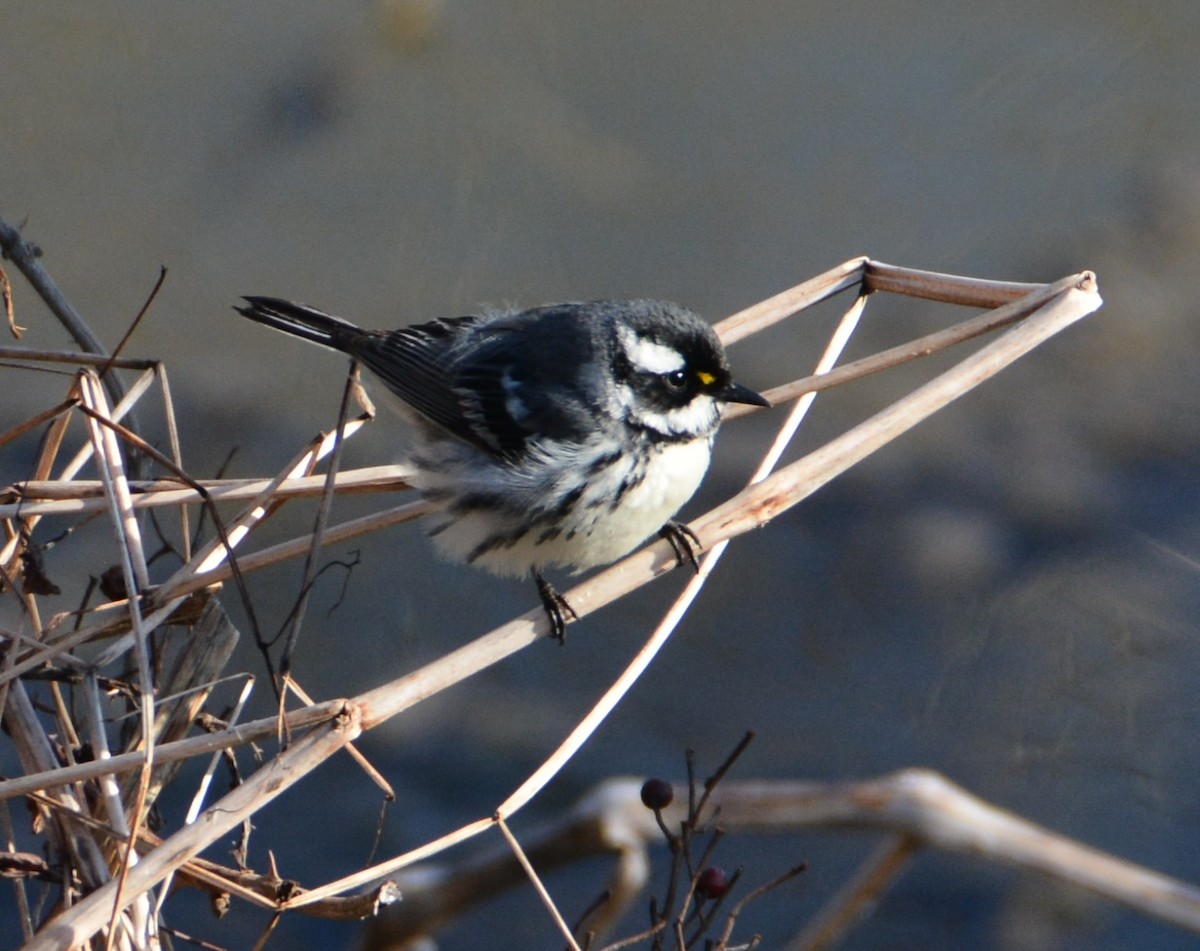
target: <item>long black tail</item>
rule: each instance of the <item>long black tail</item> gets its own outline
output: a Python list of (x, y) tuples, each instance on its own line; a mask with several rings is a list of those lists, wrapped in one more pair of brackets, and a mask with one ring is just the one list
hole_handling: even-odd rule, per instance
[(249, 319), (275, 329), (332, 349), (347, 352), (353, 340), (366, 332), (347, 321), (306, 305), (277, 298), (257, 296), (247, 296), (243, 298), (249, 306), (234, 308)]

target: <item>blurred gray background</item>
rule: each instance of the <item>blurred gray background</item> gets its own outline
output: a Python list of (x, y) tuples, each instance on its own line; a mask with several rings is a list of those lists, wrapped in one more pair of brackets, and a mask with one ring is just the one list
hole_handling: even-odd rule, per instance
[[(860, 253), (900, 265), (1035, 282), (1093, 267), (1107, 303), (1102, 310), (752, 537), (740, 540), (672, 643), (603, 729), (519, 823), (553, 814), (605, 776), (628, 773), (681, 777), (686, 747), (710, 770), (748, 728), (759, 735), (734, 775), (848, 779), (918, 764), (943, 771), (981, 796), (1088, 843), (1189, 880), (1199, 879), (1198, 719), (1197, 318), (1192, 284), (1200, 234), (1200, 5), (1193, 3), (784, 3), (419, 2), (271, 3), (6, 5), (3, 9), (0, 212), (45, 249), (44, 263), (106, 343), (118, 341), (165, 263), (167, 286), (127, 353), (167, 360), (190, 473), (211, 476), (236, 446), (229, 475), (268, 475), (336, 417), (345, 361), (240, 320), (230, 308), (242, 293), (290, 296), (384, 328), (496, 305), (624, 295), (674, 298), (715, 320)], [(490, 811), (548, 752), (612, 679), (685, 579), (676, 574), (572, 628), (566, 648), (536, 646), (365, 738), (362, 747), (400, 793), (386, 817), (380, 855), (401, 851)], [(418, 527), (408, 526), (328, 554), (362, 563), (322, 576), (294, 670), (316, 697), (344, 696), (391, 679), (534, 605), (530, 587), (434, 562)], [(1183, 948), (1193, 939), (1124, 911), (968, 859), (922, 856), (851, 943), (854, 948)], [(380, 808), (378, 793), (348, 758), (339, 758), (259, 817), (250, 860), (313, 886), (367, 862)], [(865, 837), (824, 834), (724, 842), (719, 859), (755, 884), (806, 858), (808, 874), (746, 913), (740, 932), (777, 948), (833, 892), (872, 845)], [(833, 311), (780, 326), (731, 353), (741, 381), (761, 389), (808, 372)], [(556, 947), (561, 943), (530, 892), (485, 907), (442, 936), (446, 949)], [(822, 396), (800, 448), (812, 448), (927, 377), (921, 366)], [(729, 426), (694, 514), (738, 487), (782, 413)], [(856, 356), (950, 322), (954, 309), (873, 301)], [(224, 947), (248, 947), (266, 919), (242, 908), (216, 924), (198, 896), (183, 895), (169, 920)], [(296, 917), (282, 921), (275, 948), (352, 948), (360, 930)], [(3, 399), (4, 428), (62, 397), (64, 379), (24, 377)], [(297, 586), (296, 565), (252, 579), (263, 628), (276, 629)], [(14, 274), (17, 313), (31, 347), (67, 347), (66, 336)], [(351, 466), (394, 461), (398, 428), (383, 418), (348, 449)], [(602, 864), (550, 879), (570, 918), (601, 888)], [(53, 554), (57, 574), (111, 557), (103, 529)], [(264, 543), (305, 531), (313, 510), (299, 505), (263, 533)], [(5, 453), (5, 481), (23, 476), (32, 447)], [(389, 503), (378, 499), (335, 507), (337, 520)], [(263, 672), (250, 650), (239, 664)]]

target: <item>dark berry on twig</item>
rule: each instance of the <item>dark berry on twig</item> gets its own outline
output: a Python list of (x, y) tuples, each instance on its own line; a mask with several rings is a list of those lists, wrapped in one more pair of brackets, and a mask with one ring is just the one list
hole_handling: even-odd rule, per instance
[(647, 808), (658, 811), (664, 809), (672, 802), (674, 794), (672, 784), (660, 778), (651, 778), (646, 781), (641, 788), (641, 800)]
[(728, 891), (730, 884), (729, 878), (724, 870), (716, 866), (708, 866), (701, 871), (696, 881), (695, 893), (700, 900), (722, 898)]

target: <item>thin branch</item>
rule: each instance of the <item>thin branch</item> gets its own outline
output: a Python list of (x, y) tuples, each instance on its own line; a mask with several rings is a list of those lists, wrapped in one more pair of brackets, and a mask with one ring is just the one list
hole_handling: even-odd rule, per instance
[[(258, 497), (273, 485), (276, 499), (312, 497), (322, 495), (327, 477), (323, 474), (285, 479), (278, 483), (268, 479), (208, 479), (194, 480), (199, 489), (186, 488), (178, 481), (165, 477), (152, 482), (130, 481), (134, 508), (171, 507), (187, 504), (203, 504), (207, 499), (215, 502), (242, 501)], [(103, 497), (103, 484), (96, 480), (25, 480), (0, 489), (0, 498), (17, 498), (21, 501), (0, 503), (0, 519), (23, 515), (68, 515), (103, 510), (107, 504)], [(398, 464), (339, 471), (335, 486), (342, 494), (363, 494), (407, 490), (412, 468)], [(37, 416), (40, 422), (73, 407), (74, 401), (69, 400)]]
[[(126, 903), (145, 893), (186, 861), (194, 857), (214, 840), (260, 809), (263, 804), (307, 776), (314, 768), (361, 734), (360, 719), (355, 711), (348, 708), (332, 727), (318, 727), (299, 739), (287, 750), (259, 770), (244, 783), (227, 794), (205, 813), (206, 820), (184, 828), (167, 839), (164, 846), (145, 856), (127, 875), (123, 895)], [(54, 951), (83, 944), (104, 925), (117, 892), (117, 883), (110, 881), (86, 895), (75, 905), (50, 921), (23, 951)]]
[(888, 837), (867, 859), (853, 877), (806, 926), (801, 934), (788, 944), (786, 951), (826, 951), (835, 947), (850, 930), (872, 913), (889, 887), (911, 863), (920, 850), (922, 841), (910, 835), (902, 834)]
[[(1091, 276), (1083, 273), (1034, 291), (1000, 316), (1010, 320), (1034, 310), (1030, 318), (901, 401), (808, 456), (784, 468), (710, 512), (693, 527), (710, 550), (701, 571), (715, 563), (725, 541), (766, 522), (793, 505), (840, 472), (996, 372), (1057, 331), (1100, 305)], [(538, 639), (545, 630), (544, 613), (537, 609), (423, 668), (367, 692), (344, 706), (309, 707), (288, 716), (289, 722), (329, 715), (331, 709), (341, 709), (336, 726), (316, 727), (206, 811), (202, 821), (177, 832), (129, 871), (122, 906), (143, 894), (227, 830), (236, 826), (357, 736), (437, 692)], [(213, 585), (226, 569), (217, 567), (248, 532), (281, 503), (275, 489), (290, 477), (304, 477), (337, 440), (326, 435), (262, 491), (221, 542), (202, 549), (147, 601), (146, 630), (164, 621), (187, 590)], [(869, 288), (908, 279), (918, 294), (931, 280), (859, 258), (723, 323), (727, 341), (787, 316), (802, 301), (858, 285)], [(675, 559), (665, 542), (633, 555), (567, 594), (581, 616), (675, 567)], [(391, 873), (495, 826), (490, 816), (378, 865), (285, 902), (284, 908), (316, 903), (380, 875)], [(114, 883), (101, 887), (61, 914), (30, 947), (43, 947), (83, 941), (102, 927), (118, 890)], [(275, 733), (273, 717), (259, 734), (263, 721), (211, 736), (160, 745), (154, 754), (157, 764), (239, 744)], [(145, 757), (116, 755), (105, 764), (84, 763), (58, 770), (46, 762), (39, 772), (53, 786), (145, 765)], [(27, 654), (6, 671), (10, 678), (36, 657), (38, 663), (89, 639), (118, 631), (117, 623), (90, 624), (35, 655)], [(520, 788), (504, 806), (512, 814), (566, 758)], [(89, 621), (112, 615), (111, 607), (87, 613)], [(564, 753), (587, 736), (584, 730), (570, 737)], [(20, 785), (0, 783), (0, 794), (14, 794)], [(669, 615), (665, 626), (673, 625), (688, 605), (681, 600), (678, 615)], [(1013, 287), (984, 289), (982, 293), (1015, 294)], [(23, 685), (11, 679), (10, 701)], [(325, 533), (327, 542), (342, 526), (334, 526)], [(131, 500), (123, 508), (123, 518), (131, 511)], [(375, 518), (374, 529), (388, 520)]]
[[(23, 239), (17, 229), (0, 216), (0, 251), (3, 257), (11, 260), (84, 352), (111, 359), (106, 350), (79, 313), (62, 292), (41, 263), (41, 249)], [(125, 395), (125, 386), (117, 374), (109, 374), (104, 381), (113, 402), (118, 404)], [(131, 416), (131, 429), (141, 429)]]
[(147, 314), (160, 293), (167, 275), (167, 267), (161, 266), (159, 276), (145, 302), (116, 346), (107, 361), (97, 374), (102, 378), (108, 373)]
[(311, 595), (312, 588), (317, 572), (317, 557), (324, 542), (324, 536), (327, 527), (342, 455), (352, 396), (357, 386), (358, 366), (357, 361), (351, 361), (339, 409), (337, 424), (334, 433), (334, 440), (315, 522), (311, 535), (311, 543), (305, 556), (298, 600), (291, 612), (287, 633), (279, 664), (279, 683), (276, 684), (277, 693), (282, 697), (284, 683), (290, 678), (291, 660)]

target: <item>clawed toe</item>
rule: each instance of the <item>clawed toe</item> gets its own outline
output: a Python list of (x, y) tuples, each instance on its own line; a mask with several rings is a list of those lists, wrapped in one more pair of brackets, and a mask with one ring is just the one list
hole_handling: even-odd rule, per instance
[(567, 623), (578, 620), (578, 615), (567, 601), (539, 571), (534, 569), (532, 573), (541, 601), (551, 627), (551, 636), (558, 641), (560, 645), (565, 644), (565, 630)]
[(659, 535), (669, 542), (674, 552), (678, 565), (690, 564), (695, 571), (699, 572), (699, 565), (697, 555), (703, 548), (699, 538), (691, 528), (681, 522), (669, 521), (659, 531)]

